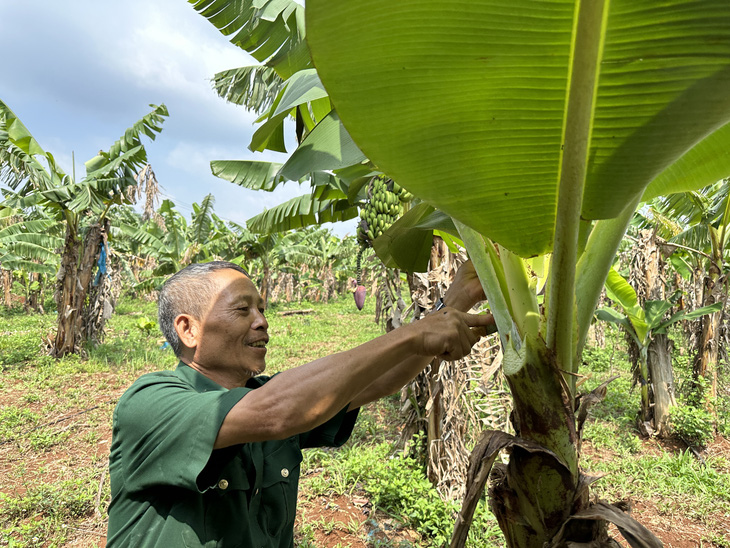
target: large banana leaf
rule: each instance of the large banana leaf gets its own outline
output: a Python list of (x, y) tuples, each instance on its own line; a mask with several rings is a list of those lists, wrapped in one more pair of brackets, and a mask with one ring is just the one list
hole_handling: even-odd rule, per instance
[(305, 69), (292, 76), (286, 83), (286, 88), (278, 105), (273, 115), (289, 111), (295, 107), (307, 102), (311, 102), (328, 96), (323, 87), (315, 69)]
[(223, 34), (231, 37), (230, 41), (251, 54), (254, 58), (272, 68), (284, 79), (288, 78), (296, 72), (311, 65), (311, 59), (304, 40), (303, 6), (292, 0), (188, 0), (194, 8)]
[(256, 65), (231, 69), (215, 74), (212, 81), (214, 89), (219, 96), (229, 102), (243, 106), (259, 114), (271, 107), (272, 103), (283, 87), (283, 81), (273, 69), (267, 66)]
[(190, 224), (192, 242), (200, 244), (205, 244), (208, 242), (213, 225), (213, 206), (216, 198), (211, 194), (207, 194), (204, 198), (200, 205), (193, 203), (193, 212), (191, 226)]
[(26, 127), (9, 107), (0, 99), (0, 125), (3, 129), (4, 138), (6, 138), (28, 155), (32, 156), (38, 154), (44, 156), (45, 152)]
[(295, 150), (279, 172), (280, 177), (290, 180), (297, 180), (314, 171), (336, 170), (359, 164), (367, 159), (354, 142), (340, 121), (336, 111), (331, 111), (304, 139), (300, 146)]
[(247, 226), (252, 232), (266, 234), (285, 231), (330, 222), (346, 221), (358, 216), (358, 207), (352, 205), (344, 195), (336, 196), (337, 191), (323, 187), (319, 187), (309, 194), (293, 198), (261, 213), (247, 220)]
[(58, 269), (56, 264), (52, 263), (41, 263), (25, 259), (10, 254), (0, 256), (0, 262), (3, 268), (10, 270), (21, 270), (28, 272), (52, 275), (56, 273)]
[[(410, 191), (469, 226), (525, 257), (550, 251), (556, 227), (558, 190), (561, 179), (572, 176), (581, 183), (576, 194), (583, 219), (612, 219), (640, 196), (703, 187), (730, 171), (730, 92), (730, 4), (727, 0), (603, 1), (552, 0), (543, 2), (524, 0), (455, 1), (423, 0), (336, 2), (329, 0), (306, 1), (307, 38), (319, 76), (350, 135), (372, 162)], [(579, 111), (585, 115), (578, 123), (571, 122)], [(674, 184), (678, 170), (682, 173), (681, 184)]]
[(273, 191), (283, 180), (275, 176), (280, 169), (282, 164), (271, 162), (239, 160), (218, 160), (210, 162), (212, 174), (216, 176), (249, 189), (256, 190)]
[(379, 237), (373, 241), (373, 246), (378, 256), (386, 266), (393, 268), (399, 268), (408, 272), (420, 272), (427, 271), (433, 239), (433, 230), (439, 230), (454, 234), (458, 234), (452, 219), (425, 203), (421, 203), (411, 208)]
[(631, 285), (617, 272), (611, 267), (607, 277), (605, 287), (609, 298), (621, 306), (632, 325), (639, 341), (643, 346), (646, 342), (647, 333), (651, 326), (647, 323), (645, 311), (639, 304), (637, 294)]
[[(30, 133), (26, 127), (6, 104), (0, 100), (0, 183), (6, 184), (22, 196), (26, 194), (33, 189), (45, 190), (53, 187), (65, 177), (62, 170), (52, 171), (57, 167), (52, 156), (44, 151)], [(50, 172), (35, 158), (36, 155), (45, 158), (49, 164)]]

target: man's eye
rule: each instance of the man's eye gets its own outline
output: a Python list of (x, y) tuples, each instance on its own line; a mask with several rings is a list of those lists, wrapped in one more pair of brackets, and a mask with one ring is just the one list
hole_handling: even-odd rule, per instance
[(249, 311), (249, 307), (241, 307), (237, 309), (244, 312), (248, 312)]
[(259, 312), (263, 315), (264, 315), (266, 311), (265, 309), (261, 308), (260, 307)]

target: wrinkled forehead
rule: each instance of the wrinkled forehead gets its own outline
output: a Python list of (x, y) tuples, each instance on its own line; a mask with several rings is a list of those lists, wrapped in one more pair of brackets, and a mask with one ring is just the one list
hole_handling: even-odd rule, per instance
[(222, 269), (211, 273), (211, 281), (214, 283), (215, 291), (214, 301), (219, 301), (223, 302), (243, 300), (253, 301), (257, 304), (263, 301), (254, 283), (249, 277), (238, 271), (231, 269)]

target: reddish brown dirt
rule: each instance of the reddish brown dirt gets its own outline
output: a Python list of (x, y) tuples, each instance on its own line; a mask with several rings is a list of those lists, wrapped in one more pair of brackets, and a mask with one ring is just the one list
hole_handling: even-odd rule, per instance
[[(652, 501), (639, 501), (633, 506), (631, 514), (634, 518), (651, 531), (661, 540), (665, 548), (701, 548), (712, 547), (725, 548), (730, 545), (730, 516), (717, 513), (708, 517), (705, 521), (692, 520), (678, 513), (668, 513), (660, 511)], [(621, 545), (628, 548), (629, 544), (625, 541), (614, 525), (610, 525), (609, 530), (613, 537), (618, 540)], [(725, 544), (709, 541), (711, 538), (716, 540), (724, 538)]]
[[(632, 516), (640, 523), (646, 527), (661, 540), (665, 548), (730, 548), (730, 516), (719, 511), (699, 519), (693, 519), (685, 515), (679, 510), (662, 510), (652, 500), (628, 500)], [(702, 453), (703, 458), (713, 457), (714, 466), (725, 472), (730, 471), (730, 441), (719, 435)], [(687, 445), (680, 440), (662, 440), (653, 438), (642, 440), (643, 452), (659, 456), (664, 453), (680, 453), (687, 450)], [(598, 451), (588, 442), (583, 445), (582, 454), (590, 460), (610, 461), (620, 457), (607, 450)], [(614, 525), (610, 525), (609, 532), (623, 547), (630, 547)]]
[[(297, 520), (297, 537), (300, 544), (307, 540), (315, 546), (326, 548), (343, 547), (366, 548), (377, 544), (391, 546), (416, 546), (422, 537), (416, 532), (403, 526), (382, 512), (373, 511), (371, 503), (364, 493), (356, 491), (350, 496), (337, 495), (312, 497), (300, 497)], [(313, 540), (303, 533), (303, 524), (315, 525)]]

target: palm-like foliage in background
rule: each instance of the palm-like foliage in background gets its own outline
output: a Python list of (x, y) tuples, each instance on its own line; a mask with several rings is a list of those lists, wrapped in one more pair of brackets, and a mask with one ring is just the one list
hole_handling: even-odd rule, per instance
[(146, 152), (141, 140), (143, 135), (153, 140), (160, 131), (163, 120), (168, 113), (165, 106), (154, 106), (153, 110), (125, 131), (124, 135), (106, 151), (102, 151), (86, 163), (86, 175), (79, 181), (75, 181), (60, 168), (52, 154), (44, 150), (10, 108), (0, 100), (0, 175), (13, 192), (5, 197), (5, 206), (18, 209), (43, 208), (58, 222), (64, 225), (65, 234), (58, 279), (57, 301), (58, 327), (51, 352), (58, 357), (80, 350), (84, 328), (83, 313), (95, 266), (108, 229), (107, 212), (116, 204), (131, 203), (129, 189), (137, 185), (136, 173), (146, 162)]
[(152, 270), (141, 273), (142, 280), (134, 286), (136, 290), (145, 292), (157, 289), (167, 277), (173, 274), (185, 266), (185, 255), (191, 245), (188, 232), (188, 223), (184, 216), (175, 209), (172, 201), (164, 199), (157, 213), (162, 222), (158, 224), (154, 219), (147, 220), (141, 226), (129, 225), (120, 226), (120, 231), (128, 240), (134, 244), (136, 253), (141, 256), (154, 258), (154, 266)]
[[(54, 219), (42, 208), (35, 208), (23, 211), (0, 205), (0, 271), (4, 271), (3, 276), (4, 290), (9, 292), (14, 278), (22, 282), (25, 288), (25, 306), (37, 311), (43, 311), (42, 295), (48, 281), (58, 272), (59, 258), (57, 250), (63, 247), (63, 225)], [(6, 196), (12, 193), (5, 189)], [(6, 300), (6, 306), (11, 304)]]
[[(730, 179), (724, 179), (698, 191), (680, 193), (655, 200), (644, 214), (647, 219), (669, 243), (678, 245), (674, 254), (674, 263), (679, 270), (690, 276), (698, 272), (703, 273), (702, 279), (694, 282), (702, 284), (702, 306), (707, 307), (727, 301), (728, 289), (728, 252), (727, 241), (730, 236)], [(717, 395), (717, 369), (720, 328), (723, 316), (722, 309), (702, 318), (693, 370), (695, 378), (703, 377), (706, 381), (707, 391), (704, 395), (707, 408), (714, 410), (714, 401)]]
[(50, 217), (46, 211), (41, 208), (27, 211), (14, 210), (8, 207), (0, 206), (0, 266), (5, 269), (12, 270), (20, 270), (30, 273), (53, 275), (58, 271), (59, 256), (56, 250), (63, 246), (63, 226), (57, 220)]
[(380, 172), (369, 164), (342, 126), (315, 71), (305, 42), (303, 7), (292, 0), (272, 2), (232, 1), (209, 2), (201, 0), (189, 0), (194, 8), (235, 44), (251, 54), (263, 64), (230, 70), (214, 75), (214, 88), (221, 97), (261, 114), (257, 122), (261, 124), (253, 136), (249, 147), (253, 152), (267, 150), (285, 152), (285, 122), (293, 118), (298, 142), (303, 144), (286, 163), (241, 160), (213, 161), (211, 167), (214, 175), (253, 190), (272, 191), (286, 181), (310, 183), (310, 193), (292, 199), (250, 219), (247, 226), (256, 233), (285, 231), (311, 225), (348, 220), (358, 215), (358, 207), (366, 198), (363, 188), (367, 178)]

